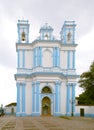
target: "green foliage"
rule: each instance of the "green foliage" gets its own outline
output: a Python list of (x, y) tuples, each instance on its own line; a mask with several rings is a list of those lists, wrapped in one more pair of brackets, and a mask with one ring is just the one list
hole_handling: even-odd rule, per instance
[(93, 104), (94, 106), (94, 60), (90, 67), (90, 70), (81, 74), (80, 76), (79, 85), (81, 87), (85, 90), (84, 91), (83, 93), (79, 95), (78, 102), (80, 104), (88, 104), (86, 105)]
[(58, 116), (61, 118), (70, 120), (70, 117), (64, 116)]
[(88, 95), (86, 91), (84, 92), (83, 93), (79, 95), (78, 100), (78, 104), (87, 105), (94, 105), (94, 97), (93, 99), (89, 96), (91, 95)]

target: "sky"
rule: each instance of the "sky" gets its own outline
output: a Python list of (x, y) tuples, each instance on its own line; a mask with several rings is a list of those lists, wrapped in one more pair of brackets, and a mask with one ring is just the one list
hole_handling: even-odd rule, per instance
[[(89, 66), (90, 66), (94, 59), (94, 7), (94, 0), (14, 0), (0, 0), (0, 104), (6, 105), (12, 102), (16, 102), (16, 82), (14, 78), (14, 74), (16, 73), (17, 64), (16, 49), (15, 45), (17, 41), (17, 21), (20, 20), (24, 19), (29, 20), (30, 26), (30, 42), (32, 42), (39, 34), (39, 30), (42, 25), (47, 22), (50, 25), (54, 28), (54, 35), (57, 37), (61, 36), (59, 34), (64, 22), (64, 21), (69, 20), (75, 21), (77, 25), (76, 28), (76, 42), (78, 45), (76, 49), (76, 64), (77, 74), (80, 74), (79, 75), (84, 72), (89, 70)], [(82, 92), (81, 88), (77, 87), (76, 90), (76, 94), (77, 96)]]

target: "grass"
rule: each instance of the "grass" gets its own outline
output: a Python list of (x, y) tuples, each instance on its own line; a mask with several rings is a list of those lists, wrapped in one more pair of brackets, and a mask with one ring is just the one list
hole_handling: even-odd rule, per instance
[(61, 118), (70, 120), (72, 118), (65, 116), (58, 116)]

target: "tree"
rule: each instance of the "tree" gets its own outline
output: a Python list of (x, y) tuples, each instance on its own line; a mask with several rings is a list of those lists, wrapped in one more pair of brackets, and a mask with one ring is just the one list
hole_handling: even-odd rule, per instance
[(89, 71), (85, 72), (83, 72), (80, 76), (80, 80), (77, 82), (79, 82), (79, 86), (83, 88), (84, 90), (84, 92), (83, 93), (79, 95), (78, 99), (78, 103), (81, 104), (87, 104), (88, 105), (93, 104), (94, 106), (94, 61), (93, 61), (89, 69)]

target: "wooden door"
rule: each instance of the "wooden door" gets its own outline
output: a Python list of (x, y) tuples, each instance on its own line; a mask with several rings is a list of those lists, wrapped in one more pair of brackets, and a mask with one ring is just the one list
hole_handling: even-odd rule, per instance
[(46, 97), (45, 96), (42, 100), (42, 115), (47, 116), (47, 115), (51, 115), (51, 102), (50, 98)]

